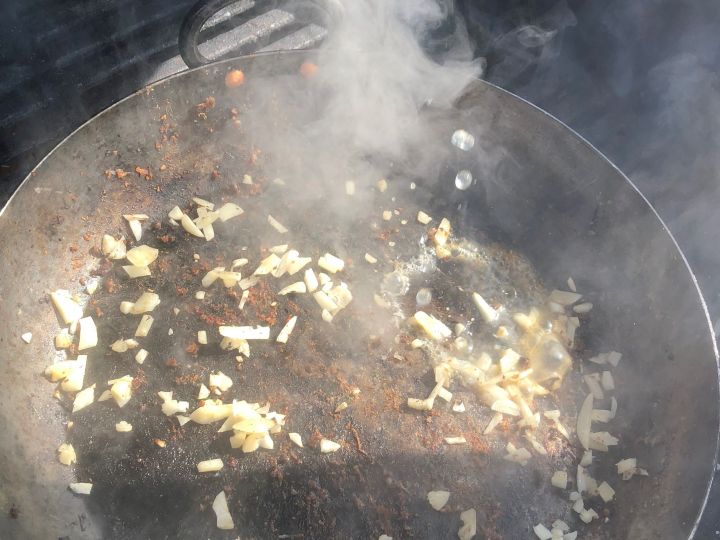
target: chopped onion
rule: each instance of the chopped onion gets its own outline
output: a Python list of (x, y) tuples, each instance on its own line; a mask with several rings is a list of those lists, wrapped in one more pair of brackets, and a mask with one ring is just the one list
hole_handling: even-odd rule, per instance
[(498, 320), (499, 316), (498, 312), (487, 303), (482, 296), (477, 293), (473, 293), (472, 296), (473, 300), (485, 322), (490, 323), (496, 322)]
[(95, 384), (77, 393), (74, 400), (72, 412), (74, 413), (79, 411), (88, 406), (94, 402), (94, 394)]
[(598, 494), (603, 500), (606, 503), (610, 502), (614, 497), (615, 491), (607, 482), (603, 481), (598, 487), (597, 490)]
[(432, 217), (430, 216), (426, 213), (422, 211), (419, 211), (417, 215), (417, 221), (422, 224), (425, 225), (429, 224), (432, 220)]
[(132, 377), (130, 381), (124, 380), (119, 380), (113, 384), (110, 390), (112, 396), (118, 406), (118, 407), (122, 408), (128, 403), (132, 396), (132, 392), (131, 387)]
[[(536, 452), (541, 455), (548, 455), (548, 452), (532, 434), (527, 431), (524, 436), (525, 438), (531, 445)], [(533, 426), (536, 427), (538, 426)]]
[(336, 451), (340, 449), (341, 445), (336, 442), (323, 438), (322, 438), (320, 442), (320, 453), (331, 453)]
[(606, 452), (608, 451), (608, 447), (617, 445), (619, 441), (618, 439), (607, 432), (596, 432), (590, 434), (589, 441), (589, 448), (595, 450)]
[(301, 294), (307, 292), (307, 288), (305, 283), (303, 281), (299, 281), (291, 284), (285, 287), (278, 292), (278, 295), (286, 295), (290, 293), (297, 293)]
[(153, 317), (147, 314), (144, 314), (141, 319), (140, 323), (139, 323), (134, 335), (137, 337), (145, 337), (147, 336), (152, 325), (154, 321)]
[(574, 532), (569, 532), (563, 535), (562, 540), (577, 540), (577, 535), (578, 535), (577, 531), (572, 531)]
[(554, 302), (563, 306), (567, 306), (573, 304), (582, 298), (582, 295), (573, 292), (557, 290), (557, 289), (551, 292), (549, 297), (549, 301)]
[(448, 501), (450, 496), (450, 491), (445, 491), (440, 490), (436, 491), (431, 491), (427, 493), (427, 498), (429, 503), (434, 510), (439, 511), (446, 505)]
[(121, 313), (126, 314), (130, 314), (134, 306), (134, 303), (127, 301), (122, 301), (120, 304), (120, 309)]
[(258, 326), (254, 327), (250, 326), (220, 326), (219, 331), (220, 335), (234, 340), (238, 339), (247, 340), (265, 340), (270, 338), (270, 327), (266, 326)]
[(141, 245), (128, 250), (126, 256), (127, 260), (134, 266), (140, 267), (144, 267), (148, 266), (156, 260), (160, 250), (145, 245)]
[(222, 393), (232, 387), (233, 383), (232, 379), (220, 371), (216, 373), (211, 373), (209, 376), (209, 385), (210, 389), (218, 388)]
[[(298, 316), (292, 316), (288, 321), (277, 336), (276, 341), (280, 343), (286, 343), (296, 324)], [(304, 283), (301, 283), (303, 286), (304, 288)]]
[(97, 329), (92, 317), (84, 317), (79, 320), (80, 332), (78, 346), (78, 350), (84, 350), (96, 346), (98, 342)]
[(61, 349), (65, 349), (70, 347), (73, 342), (73, 338), (70, 334), (67, 329), (63, 328), (55, 337), (54, 343), (56, 348)]
[(69, 489), (76, 494), (83, 495), (88, 495), (91, 493), (93, 485), (92, 483), (69, 483)]
[(378, 190), (382, 193), (386, 191), (388, 187), (388, 181), (384, 179), (380, 179), (376, 184)]
[(115, 430), (118, 432), (131, 432), (133, 428), (131, 424), (126, 421), (123, 420), (115, 424)]
[(59, 446), (57, 450), (58, 454), (58, 459), (61, 464), (68, 466), (74, 464), (77, 460), (76, 453), (72, 444), (64, 443)]
[(288, 229), (284, 226), (271, 215), (269, 213), (267, 219), (269, 224), (277, 231), (282, 234), (288, 233)]
[(103, 391), (96, 401), (101, 402), (103, 402), (108, 400), (112, 398), (112, 394), (108, 388), (107, 390)]
[(584, 467), (588, 467), (591, 466), (593, 459), (592, 450), (586, 450), (583, 454), (583, 455), (580, 461), (580, 465)]
[(452, 331), (447, 326), (433, 316), (429, 315), (423, 311), (417, 311), (413, 317), (413, 321), (425, 331), (428, 336), (435, 340), (442, 340), (452, 336)]
[(591, 417), (593, 422), (597, 422), (606, 423), (612, 420), (613, 416), (611, 411), (607, 410), (603, 410), (593, 409)]
[(608, 353), (607, 360), (613, 367), (616, 367), (619, 363), (622, 357), (622, 354), (614, 351)]
[(346, 195), (351, 196), (355, 194), (355, 183), (352, 181), (346, 181), (345, 184)]
[(520, 356), (517, 352), (510, 348), (509, 348), (504, 351), (504, 355), (500, 358), (499, 362), (502, 373), (506, 373), (514, 369), (517, 365), (520, 359)]
[(193, 197), (192, 199), (198, 206), (206, 208), (211, 211), (214, 210), (215, 205), (213, 203), (198, 197)]
[(333, 274), (344, 269), (345, 264), (343, 260), (329, 253), (325, 253), (325, 255), (321, 256), (318, 260), (318, 266), (327, 271)]
[(562, 489), (566, 489), (567, 487), (568, 476), (566, 471), (555, 471), (551, 478), (551, 485), (558, 488)]
[(551, 540), (553, 537), (552, 533), (541, 523), (539, 523), (532, 528), (536, 536), (541, 540)]
[(183, 214), (180, 220), (181, 225), (183, 229), (192, 235), (197, 237), (204, 238), (204, 234), (191, 218), (187, 215)]
[(242, 310), (249, 297), (249, 290), (244, 290), (241, 296), (241, 298), (240, 302), (238, 306), (239, 309)]
[(382, 219), (386, 221), (387, 221), (391, 220), (392, 216), (392, 212), (388, 210), (382, 212)]
[(463, 524), (459, 530), (458, 533), (459, 540), (471, 540), (476, 535), (477, 529), (477, 518), (475, 509), (472, 508), (462, 512), (461, 511), (460, 518)]
[(614, 380), (611, 371), (603, 371), (601, 377), (601, 384), (603, 388), (607, 391), (611, 391), (615, 389)]
[(223, 490), (215, 498), (212, 507), (216, 517), (216, 527), (223, 530), (229, 530), (234, 528), (234, 524), (228, 508), (226, 496)]
[(589, 394), (584, 401), (579, 412), (577, 421), (576, 432), (578, 437), (584, 449), (588, 449), (590, 445), (590, 434), (592, 418), (593, 402), (593, 395)]
[(204, 345), (208, 343), (207, 338), (207, 332), (203, 330), (197, 332), (197, 338), (199, 343)]
[(440, 386), (437, 393), (438, 397), (449, 403), (452, 399), (453, 394), (449, 391), (441, 386)]
[(532, 456), (528, 450), (521, 447), (517, 448), (509, 441), (506, 446), (506, 450), (507, 454), (503, 458), (505, 460), (518, 463), (525, 467), (528, 461)]
[(59, 289), (51, 293), (50, 294), (52, 302), (59, 315), (62, 319), (64, 323), (69, 324), (80, 319), (82, 316), (82, 307), (75, 302), (71, 297), (68, 291)]
[(491, 404), (491, 410), (504, 414), (514, 416), (520, 416), (520, 409), (516, 403), (509, 399), (498, 399)]
[(169, 218), (174, 220), (177, 221), (181, 220), (183, 213), (181, 209), (177, 206), (175, 206), (168, 214)]
[(483, 432), (484, 436), (490, 434), (495, 428), (503, 419), (503, 415), (501, 413), (497, 413), (493, 415), (493, 416)]
[(599, 378), (600, 378), (598, 374), (590, 374), (588, 375), (584, 375), (583, 378), (594, 398), (600, 400), (604, 399), (604, 394), (599, 382)]
[(102, 239), (102, 244), (101, 248), (104, 255), (110, 259), (115, 260), (125, 259), (126, 253), (126, 246), (124, 236), (119, 240), (117, 240), (112, 236), (105, 234)]
[(289, 261), (287, 268), (287, 272), (289, 275), (293, 275), (300, 271), (303, 268), (313, 260), (309, 257), (296, 257)]
[(197, 463), (197, 469), (199, 473), (216, 472), (222, 469), (224, 465), (222, 459), (218, 458), (214, 459), (206, 460)]
[(462, 436), (453, 436), (449, 437), (444, 437), (444, 440), (447, 444), (452, 445), (466, 444), (466, 439)]
[(378, 260), (377, 258), (372, 255), (368, 253), (365, 253), (364, 258), (369, 264), (376, 264)]
[(289, 439), (296, 445), (301, 448), (304, 447), (303, 444), (300, 434), (293, 432), (288, 434)]
[(586, 509), (580, 512), (579, 511), (580, 518), (583, 522), (587, 524), (589, 523), (594, 519), (598, 519), (599, 517), (595, 510), (591, 509)]
[(135, 359), (137, 363), (142, 365), (147, 358), (148, 354), (148, 351), (144, 349), (140, 349), (135, 356)]
[(257, 276), (262, 275), (266, 275), (276, 270), (281, 260), (282, 259), (272, 252), (269, 256), (262, 260), (260, 264), (253, 274)]
[(144, 292), (139, 298), (132, 306), (130, 309), (130, 314), (141, 314), (153, 311), (160, 303), (160, 299), (158, 295), (154, 293)]
[(232, 405), (217, 405), (207, 400), (204, 405), (198, 408), (190, 414), (190, 418), (193, 422), (204, 425), (228, 418), (232, 412)]
[(127, 265), (122, 267), (123, 269), (131, 279), (135, 279), (135, 278), (151, 276), (151, 272), (148, 266), (131, 266)]
[(593, 308), (593, 304), (589, 302), (585, 302), (585, 303), (578, 304), (573, 307), (573, 311), (576, 313), (581, 314), (587, 313)]
[(198, 395), (197, 399), (202, 400), (206, 399), (209, 397), (210, 393), (209, 389), (203, 384), (201, 384)]
[(65, 380), (61, 384), (61, 389), (66, 392), (77, 392), (81, 390), (84, 382), (84, 378), (86, 369), (87, 357), (86, 355), (78, 355), (78, 359), (74, 362), (75, 366), (68, 374)]

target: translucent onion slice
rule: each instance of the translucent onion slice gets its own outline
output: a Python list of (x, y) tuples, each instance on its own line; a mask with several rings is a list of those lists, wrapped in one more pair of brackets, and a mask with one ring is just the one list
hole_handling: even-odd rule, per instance
[(95, 324), (93, 318), (88, 316), (80, 319), (79, 322), (80, 331), (79, 335), (78, 350), (83, 350), (97, 346), (98, 340), (97, 329)]
[(135, 337), (146, 337), (148, 334), (154, 322), (154, 318), (150, 315), (144, 314), (141, 319), (135, 332)]
[(181, 219), (183, 215), (183, 211), (177, 206), (176, 206), (168, 213), (168, 217), (173, 220), (177, 221), (181, 220)]
[(466, 444), (467, 442), (465, 438), (461, 436), (453, 436), (449, 437), (444, 437), (444, 441), (448, 444), (451, 445), (455, 445)]
[(139, 298), (132, 306), (129, 312), (132, 314), (141, 314), (153, 311), (160, 303), (160, 299), (158, 295), (154, 293), (148, 292), (144, 292)]
[(343, 260), (329, 253), (326, 253), (318, 259), (318, 266), (329, 272), (333, 274), (344, 269), (345, 264)]
[(197, 469), (199, 473), (217, 472), (222, 469), (224, 465), (222, 459), (217, 458), (215, 459), (205, 460), (197, 463)]
[(300, 434), (293, 432), (288, 434), (288, 438), (296, 445), (301, 448), (304, 447), (303, 444)]
[(219, 332), (221, 336), (234, 340), (265, 340), (270, 338), (270, 327), (256, 326), (257, 327), (249, 326), (219, 326)]
[(135, 279), (135, 278), (151, 276), (151, 272), (148, 266), (136, 266), (126, 265), (122, 267), (123, 269), (131, 279)]
[(204, 238), (204, 234), (202, 232), (189, 216), (185, 214), (183, 214), (180, 220), (181, 225), (183, 229), (192, 235), (197, 237)]
[(598, 487), (597, 490), (598, 494), (602, 499), (606, 503), (610, 502), (614, 497), (615, 491), (607, 482), (603, 481)]
[(292, 249), (283, 254), (276, 268), (272, 272), (273, 277), (281, 277), (287, 272), (290, 265), (299, 257), (299, 251)]
[(209, 386), (211, 390), (216, 388), (223, 392), (227, 391), (231, 387), (234, 385), (232, 379), (220, 371), (209, 374)]
[(234, 524), (231, 516), (229, 510), (225, 493), (222, 490), (215, 498), (212, 506), (213, 510), (216, 515), (216, 527), (223, 530), (229, 530), (234, 528)]
[(336, 442), (323, 438), (322, 438), (320, 442), (320, 453), (331, 453), (336, 451), (340, 449), (341, 445)]
[(303, 281), (299, 281), (291, 284), (285, 287), (278, 292), (278, 295), (286, 295), (292, 293), (296, 293), (301, 294), (307, 292), (307, 286)]
[(446, 505), (448, 501), (450, 496), (450, 491), (445, 491), (440, 490), (436, 491), (431, 491), (427, 493), (427, 498), (429, 503), (434, 510), (439, 511)]
[(578, 415), (576, 430), (577, 435), (584, 449), (588, 449), (590, 445), (590, 438), (593, 404), (593, 395), (589, 394), (585, 399), (582, 405)]
[(68, 466), (74, 464), (77, 460), (76, 453), (72, 444), (64, 443), (59, 446), (57, 450), (58, 454), (58, 459), (61, 464)]
[(61, 389), (66, 392), (79, 392), (83, 387), (87, 361), (87, 355), (79, 355), (75, 363), (75, 367), (70, 372), (65, 380), (61, 384)]
[(132, 377), (130, 381), (126, 380), (119, 380), (112, 384), (110, 391), (113, 399), (120, 408), (124, 407), (130, 400), (132, 396), (132, 388), (131, 390)]
[(224, 222), (228, 220), (243, 214), (244, 212), (242, 208), (236, 204), (232, 203), (226, 203), (218, 209), (218, 213), (220, 221)]
[(458, 533), (459, 540), (471, 540), (477, 534), (477, 521), (476, 510), (473, 508), (461, 512), (460, 517), (463, 524), (459, 530)]
[(71, 297), (69, 292), (65, 290), (57, 290), (49, 294), (52, 302), (59, 315), (64, 322), (64, 323), (69, 324), (80, 319), (82, 316), (82, 307), (75, 302)]
[(313, 260), (309, 257), (298, 257), (289, 262), (287, 267), (287, 271), (288, 275), (293, 275), (300, 271), (303, 268)]
[(137, 363), (142, 365), (147, 358), (148, 354), (148, 351), (144, 349), (140, 349), (135, 356), (135, 360)]
[(276, 270), (282, 259), (272, 252), (269, 256), (262, 260), (260, 264), (252, 274), (258, 276), (269, 274)]
[(201, 384), (198, 395), (197, 399), (202, 400), (206, 399), (209, 397), (210, 393), (209, 389), (203, 384)]
[(101, 248), (104, 255), (110, 259), (115, 260), (125, 259), (126, 254), (126, 246), (124, 236), (119, 241), (107, 234), (103, 236)]
[(288, 321), (277, 336), (276, 341), (280, 343), (286, 343), (290, 335), (293, 331), (296, 324), (298, 317), (293, 315)]
[(432, 217), (426, 213), (422, 211), (419, 211), (417, 215), (417, 221), (422, 224), (425, 225), (429, 224), (432, 220)]
[(549, 301), (554, 302), (563, 306), (568, 306), (573, 304), (582, 298), (582, 295), (573, 292), (557, 290), (557, 289), (551, 292), (549, 296)]
[(77, 393), (74, 400), (72, 412), (74, 413), (79, 411), (88, 406), (94, 402), (94, 394), (95, 384)]
[(198, 206), (206, 208), (211, 211), (214, 210), (215, 205), (213, 203), (198, 197), (192, 197), (192, 201), (196, 203)]
[(126, 421), (123, 420), (115, 424), (115, 430), (118, 432), (126, 433), (127, 432), (131, 432), (133, 428), (131, 424)]
[(141, 245), (128, 250), (126, 256), (127, 260), (134, 266), (143, 267), (148, 266), (156, 260), (159, 254), (159, 250), (146, 245)]
[(551, 485), (560, 489), (566, 489), (568, 481), (568, 476), (566, 471), (555, 471), (551, 478)]
[(483, 297), (475, 291), (472, 295), (473, 301), (478, 309), (485, 322), (489, 323), (493, 323), (497, 321), (499, 317), (498, 313), (493, 307), (489, 305)]
[(91, 493), (93, 485), (92, 483), (70, 483), (69, 488), (73, 493), (81, 495), (88, 495)]
[(422, 311), (417, 311), (413, 317), (413, 322), (423, 329), (428, 336), (434, 340), (439, 341), (448, 338), (452, 335), (452, 331), (443, 323), (434, 317)]
[(503, 417), (502, 413), (497, 413), (493, 415), (493, 416), (485, 429), (484, 428), (483, 434), (486, 435), (490, 434), (498, 424), (502, 421)]
[(549, 529), (542, 524), (543, 523), (539, 523), (532, 528), (536, 536), (540, 540), (550, 540), (553, 538), (552, 534)]
[(277, 231), (282, 234), (288, 233), (288, 229), (284, 226), (271, 215), (269, 213), (267, 219), (269, 224)]

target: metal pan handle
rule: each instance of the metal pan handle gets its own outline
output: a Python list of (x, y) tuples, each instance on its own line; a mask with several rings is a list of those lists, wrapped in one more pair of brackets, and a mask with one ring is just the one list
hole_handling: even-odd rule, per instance
[(179, 36), (179, 45), (180, 53), (184, 61), (191, 69), (212, 62), (207, 58), (199, 51), (198, 44), (198, 40), (201, 29), (212, 16), (224, 8), (237, 2), (237, 0), (199, 0), (191, 9), (185, 18), (180, 29)]

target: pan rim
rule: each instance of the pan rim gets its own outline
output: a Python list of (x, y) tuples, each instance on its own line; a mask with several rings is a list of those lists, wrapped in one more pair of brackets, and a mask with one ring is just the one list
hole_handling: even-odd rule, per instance
[[(583, 136), (553, 115), (524, 98), (483, 79), (476, 79), (470, 84), (485, 86), (518, 101), (534, 110), (560, 127), (566, 130), (592, 152), (601, 157), (638, 196), (650, 210), (666, 235), (670, 238), (686, 269), (696, 290), (709, 332), (715, 364), (715, 386), (720, 394), (720, 354), (717, 343), (717, 338), (706, 301), (696, 275), (672, 232), (653, 205), (631, 179), (603, 153)], [(304, 57), (316, 55), (316, 50), (292, 50), (288, 51), (269, 51), (225, 59), (173, 74), (148, 84), (110, 105), (78, 126), (52, 148), (30, 171), (0, 209), (0, 221), (7, 209), (21, 190), (27, 190), (30, 180), (35, 176), (38, 169), (62, 146), (90, 123), (119, 106), (126, 101), (155, 87), (194, 72), (202, 70), (212, 69), (235, 62), (274, 56), (291, 56)], [(715, 435), (715, 449), (704, 495), (688, 536), (689, 540), (695, 538), (708, 505), (711, 491), (716, 476), (720, 451), (720, 404), (716, 402), (714, 411), (718, 422)]]

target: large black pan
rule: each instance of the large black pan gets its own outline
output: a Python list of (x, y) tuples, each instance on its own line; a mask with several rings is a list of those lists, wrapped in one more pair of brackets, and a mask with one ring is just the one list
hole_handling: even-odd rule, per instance
[[(0, 427), (0, 538), (261, 538), (288, 534), (294, 538), (376, 538), (383, 532), (395, 537), (455, 537), (459, 524), (457, 513), (429, 513), (424, 495), (432, 482), (460, 482), (455, 510), (476, 506), (480, 517), (479, 537), (528, 538), (532, 524), (561, 517), (574, 521), (565, 497), (550, 489), (545, 476), (559, 463), (518, 467), (492, 454), (479, 461), (460, 452), (422, 453), (388, 445), (364, 418), (353, 416), (365, 451), (342, 451), (331, 458), (277, 459), (271, 472), (263, 458), (237, 456), (241, 464), (207, 480), (191, 472), (192, 458), (170, 448), (167, 454), (151, 454), (157, 447), (124, 442), (113, 433), (110, 412), (76, 416), (75, 423), (86, 436), (76, 471), (58, 465), (54, 451), (65, 438), (63, 423), (68, 418), (40, 374), (55, 354), (52, 339), (58, 325), (47, 299), (49, 290), (75, 287), (100, 261), (89, 253), (101, 233), (123, 228), (121, 214), (128, 208), (138, 208), (160, 220), (171, 206), (196, 194), (219, 197), (240, 181), (239, 153), (230, 137), (232, 107), (245, 110), (267, 100), (265, 82), (295, 74), (306, 53), (268, 54), (219, 63), (175, 76), (123, 100), (77, 130), (36, 167), (0, 215), (0, 321)], [(621, 438), (621, 450), (611, 452), (607, 463), (635, 455), (651, 475), (623, 483), (607, 468), (617, 490), (617, 500), (608, 506), (610, 521), (582, 529), (583, 538), (692, 538), (713, 475), (718, 435), (717, 353), (704, 304), (695, 280), (673, 238), (643, 196), (610, 162), (563, 125), (519, 98), (478, 80), (457, 103), (457, 108), (434, 119), (438, 149), (447, 147), (450, 134), (460, 126), (483, 133), (483, 142), (465, 164), (484, 171), (479, 148), (502, 149), (490, 175), (462, 195), (444, 187), (448, 152), (438, 150), (438, 166), (420, 179), (432, 194), (431, 214), (448, 211), (461, 230), (477, 230), (528, 257), (547, 284), (562, 284), (571, 274), (597, 306), (584, 334), (586, 350), (621, 350), (625, 356), (616, 374), (621, 411), (612, 431)], [(207, 498), (223, 488), (232, 489), (231, 506), (238, 529), (229, 534), (216, 530)], [(214, 130), (198, 120), (196, 105), (212, 95), (216, 98)], [(225, 73), (234, 66), (244, 70), (248, 79), (241, 93), (224, 88)], [(102, 173), (120, 168), (132, 171), (135, 165), (149, 166), (155, 177), (150, 181), (132, 173), (121, 181)], [(95, 482), (94, 494), (84, 499), (66, 491), (74, 476)], [(173, 116), (174, 150), (168, 154), (158, 130), (166, 113)], [(19, 335), (32, 329), (34, 340), (27, 346)], [(140, 399), (129, 405), (128, 414), (140, 414)], [(164, 422), (156, 407), (143, 415)], [(319, 382), (297, 380), (298, 388)], [(238, 484), (238, 470), (249, 476)]]

